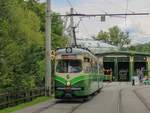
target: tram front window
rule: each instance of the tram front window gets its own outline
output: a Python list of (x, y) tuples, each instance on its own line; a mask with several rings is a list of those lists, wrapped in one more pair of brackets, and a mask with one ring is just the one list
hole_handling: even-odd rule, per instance
[(58, 60), (57, 63), (58, 61), (56, 68), (56, 72), (61, 73), (78, 73), (82, 71), (81, 61), (79, 60)]

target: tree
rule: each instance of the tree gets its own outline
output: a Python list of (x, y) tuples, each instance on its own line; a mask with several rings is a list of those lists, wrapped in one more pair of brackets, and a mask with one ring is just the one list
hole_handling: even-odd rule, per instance
[[(40, 57), (40, 51), (36, 51), (34, 50), (39, 50), (43, 48), (44, 42), (44, 36), (40, 31), (40, 20), (36, 15), (35, 13), (22, 6), (22, 5), (19, 0), (18, 1), (10, 0), (1, 0), (0, 3), (0, 9), (4, 11), (0, 13), (0, 29), (1, 27), (0, 36), (0, 65), (1, 63), (0, 72), (0, 89), (6, 89), (19, 88), (17, 89), (24, 88), (32, 88), (36, 86), (35, 79), (36, 73), (34, 69), (36, 68), (36, 62), (41, 59), (37, 56), (33, 57), (36, 52)], [(33, 50), (33, 45), (35, 45)], [(26, 59), (29, 58), (30, 56), (30, 59)]]
[(150, 53), (150, 43), (144, 43), (146, 44), (141, 44), (129, 46), (131, 47), (127, 48), (131, 51), (143, 52)]
[(131, 40), (129, 38), (129, 34), (130, 33), (121, 31), (121, 29), (117, 26), (113, 26), (115, 27), (109, 28), (108, 32), (104, 31), (103, 30), (99, 32), (97, 36), (97, 40), (100, 40), (106, 43), (117, 46), (121, 48), (125, 45), (126, 45), (130, 44)]
[[(64, 37), (63, 34), (63, 23), (60, 17), (59, 15), (58, 17), (58, 13), (53, 12), (52, 15), (52, 23), (51, 21), (52, 25), (52, 48), (55, 49), (58, 47), (64, 47), (67, 43), (67, 37)], [(27, 7), (34, 12), (35, 12), (35, 14), (39, 17), (41, 21), (40, 22), (40, 31), (44, 33), (45, 31), (45, 14), (46, 16), (45, 11), (45, 3), (39, 3), (38, 0), (29, 0), (27, 3)]]
[[(34, 4), (28, 5), (33, 2), (26, 2), (23, 0), (0, 0), (0, 11), (1, 9), (0, 16), (0, 90), (5, 89), (12, 89), (16, 88), (19, 89), (26, 88), (28, 89), (41, 86), (44, 86), (44, 68), (45, 70), (44, 64), (45, 56), (44, 52), (45, 26), (44, 28), (45, 22), (45, 4), (38, 3), (36, 0), (34, 0)], [(63, 47), (66, 43), (66, 38), (62, 37), (62, 32), (63, 30), (61, 18), (56, 15), (58, 14), (54, 14), (55, 16), (52, 21), (53, 22), (52, 27), (52, 39), (53, 43), (52, 44), (53, 48), (59, 47)]]

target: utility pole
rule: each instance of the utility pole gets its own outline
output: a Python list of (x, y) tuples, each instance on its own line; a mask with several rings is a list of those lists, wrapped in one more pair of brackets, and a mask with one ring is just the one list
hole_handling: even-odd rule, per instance
[(46, 93), (48, 96), (51, 95), (51, 0), (47, 0), (46, 7), (46, 31), (45, 46), (45, 51), (46, 65), (45, 80)]
[[(74, 37), (73, 30), (72, 30), (74, 27), (74, 21), (73, 16), (70, 16), (70, 37), (71, 35), (70, 42), (70, 46), (74, 44)], [(74, 9), (72, 8), (70, 8), (70, 14), (74, 14)]]

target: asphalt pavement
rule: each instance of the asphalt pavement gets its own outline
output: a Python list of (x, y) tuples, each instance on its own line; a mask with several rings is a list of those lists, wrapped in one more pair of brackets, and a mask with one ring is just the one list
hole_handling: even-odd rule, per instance
[(52, 100), (52, 101), (39, 104), (14, 113), (17, 113), (61, 113), (150, 113), (150, 86), (139, 85), (135, 86), (131, 86), (131, 83), (127, 82), (114, 82), (110, 83), (104, 83), (104, 87), (99, 94), (98, 94), (88, 101), (83, 103), (79, 101), (69, 101), (65, 102), (56, 100)]

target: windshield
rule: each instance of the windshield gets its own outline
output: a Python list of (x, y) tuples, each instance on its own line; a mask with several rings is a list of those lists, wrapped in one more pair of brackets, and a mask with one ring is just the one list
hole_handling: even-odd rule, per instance
[(81, 72), (82, 69), (81, 62), (80, 60), (58, 60), (57, 63), (58, 61), (56, 68), (56, 72), (63, 73), (77, 73)]

